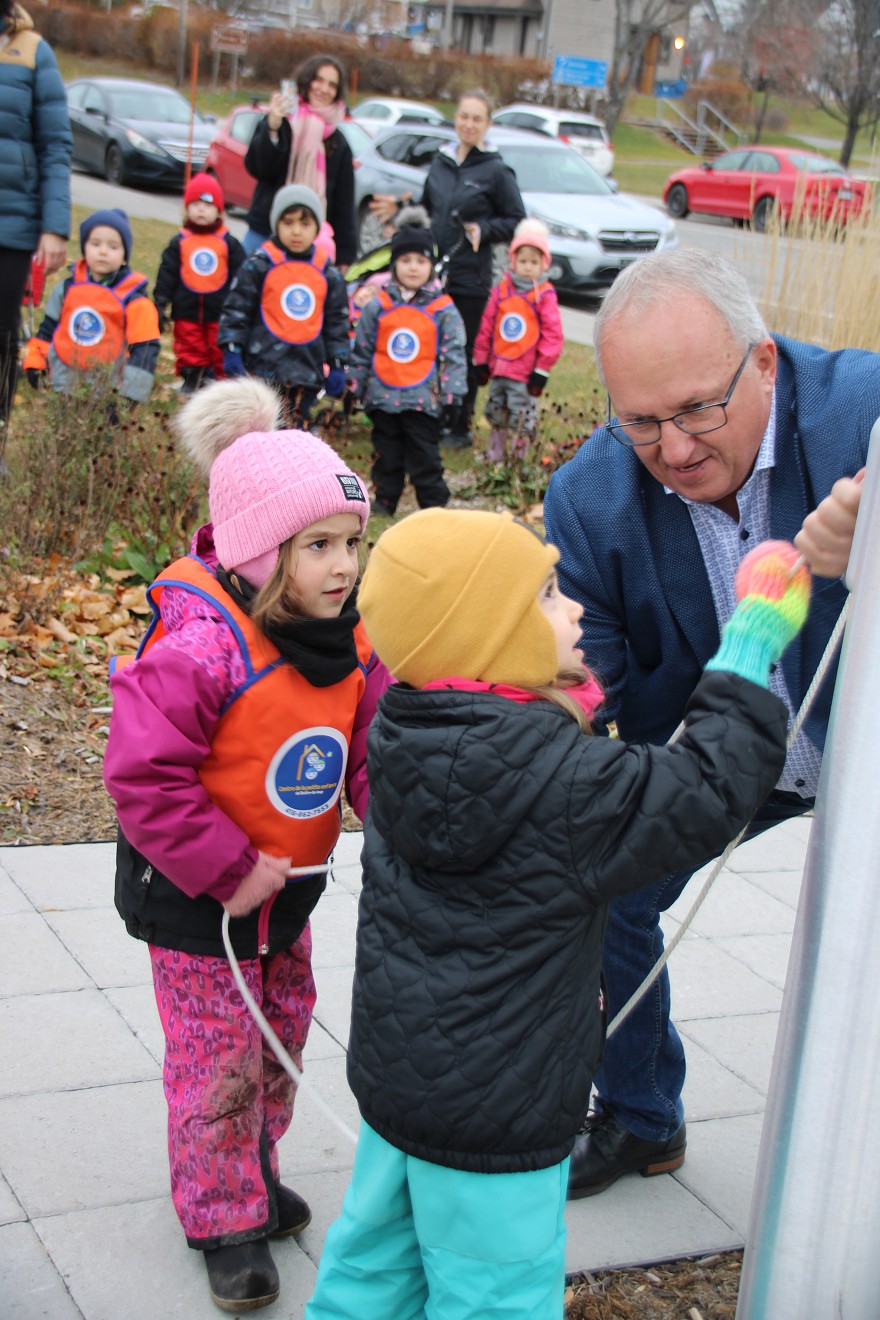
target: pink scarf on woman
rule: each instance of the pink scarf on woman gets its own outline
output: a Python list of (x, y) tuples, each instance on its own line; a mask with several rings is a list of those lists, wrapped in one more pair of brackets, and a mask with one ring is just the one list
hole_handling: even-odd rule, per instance
[(326, 106), (314, 107), (301, 100), (292, 127), (292, 141), (290, 158), (285, 182), (303, 184), (313, 189), (326, 204), (326, 160), (324, 142), (336, 128), (346, 109), (342, 100)]

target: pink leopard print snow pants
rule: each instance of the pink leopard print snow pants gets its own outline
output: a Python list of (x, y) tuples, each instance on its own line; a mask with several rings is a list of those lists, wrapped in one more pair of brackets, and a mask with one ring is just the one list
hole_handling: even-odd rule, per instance
[[(165, 1036), (164, 1089), (168, 1107), (168, 1139), (172, 1200), (190, 1247), (219, 1246), (262, 1238), (274, 1208), (274, 1193), (266, 1189), (279, 1180), (277, 1144), (291, 1122), (296, 1088), (275, 1057), (242, 1000), (226, 958), (201, 957), (150, 945), (155, 994)], [(241, 969), (250, 992), (299, 1068), (317, 996), (311, 970), (311, 935), (308, 923), (292, 948), (275, 956), (241, 961)]]

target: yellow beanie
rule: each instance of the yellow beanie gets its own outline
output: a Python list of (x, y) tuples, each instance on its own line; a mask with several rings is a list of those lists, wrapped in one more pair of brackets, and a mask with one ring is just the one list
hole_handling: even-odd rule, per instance
[(508, 513), (433, 508), (414, 514), (385, 531), (373, 549), (359, 592), (358, 604), (369, 639), (391, 673), (411, 686), (421, 687), (433, 680), (456, 677), (530, 687), (551, 681), (559, 670), (555, 633), (537, 601), (538, 592), (559, 558), (558, 550)]

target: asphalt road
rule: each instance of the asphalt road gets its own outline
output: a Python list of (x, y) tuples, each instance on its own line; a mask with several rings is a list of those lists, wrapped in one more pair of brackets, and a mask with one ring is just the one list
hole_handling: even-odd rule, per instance
[[(713, 217), (699, 217), (676, 221), (676, 225), (682, 246), (703, 247), (722, 253), (741, 266), (756, 294), (761, 292), (764, 280), (763, 268), (769, 242), (766, 236), (735, 228), (731, 221)], [(118, 187), (90, 175), (75, 170), (72, 177), (72, 195), (75, 202), (94, 209), (116, 206), (124, 207), (130, 217), (161, 219), (173, 224), (180, 223), (182, 207), (178, 194), (141, 191), (131, 187)], [(576, 343), (592, 344), (592, 332), (598, 303), (596, 299), (566, 295), (560, 298), (563, 327), (566, 338)], [(239, 217), (228, 217), (229, 229), (241, 238), (247, 227)], [(642, 197), (642, 201), (658, 205), (656, 198)], [(793, 240), (781, 239), (781, 246)]]

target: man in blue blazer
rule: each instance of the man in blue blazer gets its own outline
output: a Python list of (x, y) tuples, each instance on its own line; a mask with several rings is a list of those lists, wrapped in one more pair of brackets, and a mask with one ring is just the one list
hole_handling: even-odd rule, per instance
[[(741, 275), (721, 257), (692, 249), (645, 257), (618, 278), (604, 302), (595, 326), (597, 362), (614, 414), (552, 478), (544, 506), (547, 535), (561, 550), (560, 589), (582, 602), (584, 658), (608, 692), (604, 718), (615, 722), (623, 740), (667, 742), (735, 604), (733, 583), (737, 566), (749, 548), (770, 537), (794, 541), (817, 575), (807, 624), (770, 681), (794, 714), (804, 696), (846, 596), (844, 581), (871, 427), (880, 414), (880, 355), (858, 350), (834, 352), (769, 334)], [(630, 1170), (650, 1174), (672, 1171), (685, 1160), (686, 1132), (681, 1095), (685, 1072), (684, 1049), (669, 1016), (669, 980), (665, 971), (608, 1042), (596, 1085), (599, 1097), (573, 1152), (568, 1196), (594, 1195)], [(658, 915), (678, 898), (691, 872), (612, 903), (604, 949), (609, 1019), (625, 1003), (663, 952)], [(752, 824), (752, 834), (812, 807), (833, 691), (832, 670), (788, 756), (781, 781)]]

